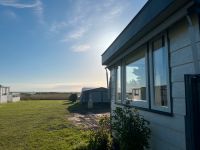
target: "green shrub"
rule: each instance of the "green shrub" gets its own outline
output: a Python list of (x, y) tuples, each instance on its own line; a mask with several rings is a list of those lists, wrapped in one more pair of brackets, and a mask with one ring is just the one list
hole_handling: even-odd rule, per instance
[[(131, 110), (130, 107), (124, 107), (124, 109), (120, 108), (116, 108), (113, 112), (112, 120), (112, 124), (110, 124), (110, 118), (106, 116), (102, 117), (99, 122), (99, 127), (95, 129), (92, 129), (89, 135), (88, 141), (88, 145), (86, 146), (81, 146), (75, 150), (129, 150), (143, 150), (147, 148), (149, 148), (149, 140), (151, 132), (149, 126), (148, 128), (149, 122), (146, 120), (140, 115), (139, 114), (137, 110)], [(113, 132), (115, 138), (112, 138), (111, 133), (111, 127)]]
[(69, 96), (69, 100), (73, 102), (76, 102), (78, 97), (77, 94), (72, 94)]
[(88, 145), (86, 146), (79, 146), (79, 147), (75, 149), (78, 150), (111, 150), (112, 142), (110, 126), (110, 121), (109, 117), (105, 116), (101, 118), (100, 118), (99, 122), (99, 126), (97, 128), (91, 129), (88, 139)]
[(120, 150), (144, 150), (145, 148), (149, 148), (149, 142), (150, 134), (151, 132), (149, 126), (148, 128), (149, 122), (146, 120), (141, 116), (139, 114), (136, 110), (131, 111), (130, 107), (124, 107), (124, 109), (120, 108), (117, 107), (113, 114), (112, 119), (113, 119), (112, 124), (112, 129), (114, 132), (115, 137), (119, 144)]
[(112, 141), (111, 136), (110, 125), (110, 121), (109, 117), (105, 116), (101, 118), (99, 122), (99, 126), (96, 130), (92, 130), (90, 135), (89, 140), (88, 150), (111, 150)]

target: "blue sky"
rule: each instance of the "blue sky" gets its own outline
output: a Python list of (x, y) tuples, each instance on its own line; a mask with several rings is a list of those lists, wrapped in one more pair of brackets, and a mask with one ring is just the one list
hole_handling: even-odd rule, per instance
[(101, 64), (101, 55), (117, 36), (125, 27), (143, 6), (147, 0), (0, 0), (0, 75), (0, 84), (11, 86), (11, 91), (79, 91), (83, 87), (87, 86), (88, 87), (106, 86), (105, 68)]

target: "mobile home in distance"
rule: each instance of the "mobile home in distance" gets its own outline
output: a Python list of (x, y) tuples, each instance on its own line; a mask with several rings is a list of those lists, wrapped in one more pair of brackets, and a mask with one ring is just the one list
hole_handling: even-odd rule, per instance
[(130, 106), (138, 109), (140, 113), (145, 119), (150, 121), (150, 126), (152, 133), (150, 141), (152, 150), (195, 150), (200, 149), (200, 145), (198, 141), (200, 137), (200, 117), (200, 81), (199, 77), (200, 71), (200, 0), (149, 0), (145, 5), (102, 55), (102, 63), (110, 70), (111, 106), (112, 111), (117, 107), (126, 107), (126, 101), (130, 101)]
[(19, 93), (11, 93), (10, 91), (10, 87), (7, 87), (0, 85), (0, 104), (3, 103), (13, 102), (17, 102), (20, 101), (20, 97)]
[(81, 103), (88, 103), (88, 101), (90, 101), (94, 103), (110, 103), (110, 100), (108, 96), (109, 92), (107, 88), (101, 87), (97, 88), (83, 88), (81, 93), (80, 100)]
[(0, 85), (0, 103), (7, 103), (8, 101), (8, 100), (10, 89), (11, 88)]

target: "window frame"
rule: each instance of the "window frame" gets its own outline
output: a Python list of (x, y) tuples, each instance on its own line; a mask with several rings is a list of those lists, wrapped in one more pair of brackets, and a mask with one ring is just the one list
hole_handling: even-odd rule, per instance
[[(168, 36), (168, 32), (164, 31), (153, 38), (138, 48), (134, 50), (135, 51), (131, 53), (124, 57), (114, 66), (115, 82), (115, 104), (117, 105), (133, 107), (142, 110), (160, 114), (169, 116), (173, 116), (173, 107), (172, 102), (173, 104), (171, 93), (171, 82), (170, 55), (170, 42)], [(146, 48), (145, 53), (146, 74), (146, 88), (147, 86), (146, 95), (146, 101), (133, 101), (129, 104), (126, 103), (126, 67), (127, 61), (128, 59), (130, 63), (130, 57), (138, 54), (136, 52), (140, 52), (142, 48)], [(166, 67), (167, 71), (166, 70), (167, 76), (167, 107), (165, 106), (158, 106), (154, 105), (154, 81), (153, 74), (154, 76), (153, 63), (153, 49), (152, 45), (154, 41), (158, 40), (159, 38), (163, 38), (164, 40), (164, 49), (167, 50), (167, 69)], [(121, 70), (121, 100), (119, 101), (116, 100), (117, 88), (116, 89), (117, 81), (117, 67), (120, 66)]]
[[(169, 56), (169, 47), (168, 43), (167, 36), (166, 34), (162, 34), (158, 36), (150, 41), (149, 59), (149, 65), (150, 70), (149, 68), (150, 81), (150, 91), (151, 95), (150, 100), (151, 107), (150, 109), (159, 111), (166, 112), (170, 113), (172, 108), (171, 105), (171, 96), (170, 81), (170, 77)], [(154, 41), (159, 40), (161, 37), (162, 39), (162, 45), (164, 49), (165, 50), (167, 51), (166, 56), (167, 64), (166, 68), (167, 78), (167, 106), (157, 106), (154, 104), (155, 100), (155, 96), (154, 81), (154, 71), (153, 56), (153, 52), (154, 50), (153, 45)]]
[[(121, 104), (123, 100), (123, 89), (122, 91), (123, 87), (122, 74), (122, 67), (121, 63), (121, 62), (117, 64), (119, 65), (116, 65), (114, 70), (115, 74), (115, 103)], [(120, 67), (120, 84), (121, 88), (120, 93), (121, 91), (121, 97), (120, 95), (121, 99), (117, 99), (118, 89), (118, 67)]]
[[(149, 84), (148, 71), (148, 49), (147, 45), (145, 45), (141, 46), (141, 47), (137, 49), (137, 51), (129, 55), (125, 58), (124, 69), (124, 73), (123, 71), (124, 77), (124, 81), (123, 79), (124, 86), (123, 84), (124, 90), (124, 97), (125, 95), (123, 103), (125, 104), (127, 102), (124, 101), (128, 101), (129, 101), (131, 106), (146, 108), (150, 107), (149, 106), (149, 89), (148, 82)], [(126, 65), (127, 65), (132, 62), (136, 61), (139, 57), (140, 60), (141, 53), (145, 53), (145, 66), (146, 82), (146, 100), (133, 101), (131, 100), (126, 99)]]

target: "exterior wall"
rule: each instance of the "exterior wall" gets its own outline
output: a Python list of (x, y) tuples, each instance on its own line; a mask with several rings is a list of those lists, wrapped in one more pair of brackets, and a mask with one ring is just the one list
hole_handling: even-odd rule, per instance
[(16, 102), (20, 101), (20, 96), (15, 96), (10, 94), (9, 96), (8, 94), (8, 102)]
[(0, 103), (7, 103), (7, 95), (1, 95), (0, 98)]
[(12, 102), (12, 95), (10, 93), (8, 96), (7, 102)]
[(0, 87), (0, 103), (7, 103), (8, 96), (3, 94), (3, 89), (4, 88)]
[(12, 102), (16, 102), (20, 101), (20, 97), (12, 97)]
[(88, 102), (90, 100), (95, 103), (102, 103), (100, 102), (105, 103), (103, 102), (108, 103), (110, 102), (110, 100), (108, 96), (108, 92), (109, 92), (107, 89), (103, 90), (102, 89), (100, 90), (96, 89), (98, 90), (93, 89), (95, 90), (84, 91), (81, 95), (80, 101), (83, 102)]
[[(195, 72), (194, 65), (194, 61), (192, 53), (192, 47), (191, 43), (194, 44), (198, 49), (198, 61), (200, 67), (200, 44), (199, 29), (199, 25), (197, 16), (192, 16), (192, 21), (194, 28), (195, 33), (192, 37), (196, 42), (191, 42), (191, 35), (188, 29), (188, 23), (186, 18), (179, 21), (168, 29), (168, 33), (170, 44), (169, 57), (170, 55), (169, 61), (170, 65), (171, 91), (173, 111), (173, 116), (168, 116), (160, 114), (140, 110), (140, 114), (144, 116), (144, 118), (150, 121), (150, 127), (152, 131), (152, 136), (150, 141), (152, 150), (186, 150), (185, 133), (185, 120), (184, 118), (186, 113), (185, 108), (185, 99), (184, 78), (184, 74), (194, 74)], [(111, 110), (114, 110), (116, 106), (122, 106), (115, 104), (115, 74), (114, 69), (111, 69)]]

